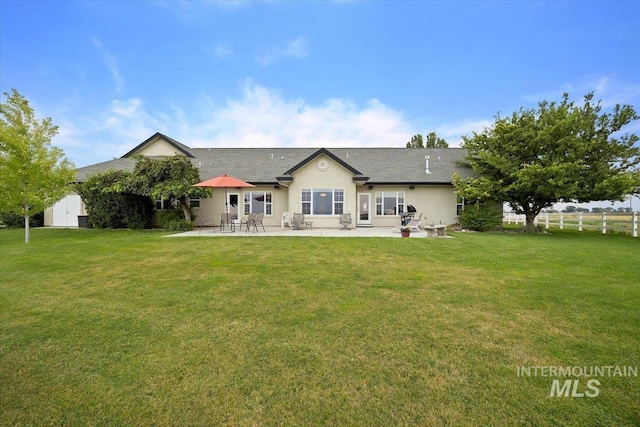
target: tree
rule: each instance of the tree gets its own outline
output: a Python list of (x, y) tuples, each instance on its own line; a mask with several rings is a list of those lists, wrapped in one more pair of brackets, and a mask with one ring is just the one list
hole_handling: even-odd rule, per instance
[(464, 137), (463, 147), (470, 152), (467, 159), (477, 176), (464, 181), (459, 175), (454, 176), (454, 184), (459, 195), (468, 199), (482, 199), (508, 203), (515, 212), (526, 216), (527, 231), (534, 232), (534, 219), (542, 209), (550, 207), (557, 202), (587, 202), (599, 200), (622, 200), (627, 195), (637, 190), (640, 180), (638, 165), (640, 161), (640, 148), (633, 145), (639, 140), (635, 134), (620, 134), (622, 127), (639, 118), (630, 105), (616, 105), (610, 113), (601, 112), (600, 102), (592, 104), (593, 93), (585, 95), (583, 106), (576, 106), (565, 93), (560, 103), (539, 102), (538, 109), (522, 109), (505, 118), (497, 116), (494, 124), (480, 133), (473, 133), (473, 137)]
[(81, 196), (88, 215), (88, 223), (95, 228), (119, 228), (142, 229), (151, 227), (154, 210), (154, 205), (149, 197), (131, 193), (107, 191), (117, 182), (125, 181), (132, 173), (116, 169), (92, 176), (76, 186), (76, 190)]
[(427, 136), (425, 146), (427, 148), (448, 148), (448, 143), (444, 139), (437, 137), (437, 136), (435, 132), (430, 132)]
[(437, 137), (436, 132), (431, 132), (427, 135), (426, 142), (423, 138), (423, 134), (417, 134), (412, 137), (410, 141), (406, 143), (406, 148), (448, 148), (448, 143), (444, 139)]
[(412, 137), (410, 141), (406, 143), (406, 148), (424, 148), (423, 136), (421, 134), (417, 134)]
[(154, 159), (142, 156), (136, 156), (137, 162), (132, 173), (125, 179), (116, 183), (108, 190), (123, 193), (132, 193), (151, 197), (155, 199), (176, 200), (180, 205), (187, 223), (191, 223), (188, 199), (207, 197), (210, 193), (208, 189), (191, 186), (200, 181), (199, 170), (184, 156), (176, 155), (171, 157), (160, 159)]
[(57, 133), (58, 127), (52, 124), (51, 117), (38, 122), (26, 98), (13, 89), (11, 93), (4, 93), (7, 102), (0, 105), (0, 211), (13, 212), (23, 216), (25, 223), (25, 243), (30, 241), (29, 217), (42, 211), (61, 199), (68, 192), (69, 186), (75, 178), (75, 169), (72, 163), (66, 159), (62, 150), (50, 144)]

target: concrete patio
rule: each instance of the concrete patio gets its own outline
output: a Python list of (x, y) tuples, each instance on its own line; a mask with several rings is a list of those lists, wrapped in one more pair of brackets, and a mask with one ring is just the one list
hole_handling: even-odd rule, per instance
[[(204, 228), (186, 232), (169, 235), (164, 237), (254, 237), (271, 236), (300, 237), (374, 237), (401, 238), (400, 232), (393, 232), (391, 227), (371, 227), (365, 228), (353, 227), (347, 230), (320, 228), (293, 230), (288, 228), (272, 227), (266, 227), (264, 232), (260, 226), (257, 232), (236, 228), (235, 232), (221, 232), (218, 228), (210, 227), (204, 227)], [(427, 238), (427, 231), (418, 232), (412, 231), (409, 238)], [(431, 238), (452, 238), (452, 236), (447, 235), (439, 237), (428, 237)]]

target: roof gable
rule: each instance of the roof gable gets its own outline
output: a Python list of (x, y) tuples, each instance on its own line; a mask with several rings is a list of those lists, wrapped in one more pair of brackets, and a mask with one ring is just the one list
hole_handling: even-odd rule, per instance
[(137, 154), (155, 144), (159, 141), (163, 141), (173, 147), (177, 152), (190, 158), (195, 157), (190, 153), (190, 148), (183, 144), (163, 134), (157, 132), (146, 140), (121, 157), (126, 158), (131, 157)]
[(315, 159), (319, 156), (324, 154), (325, 155), (339, 164), (351, 172), (355, 175), (362, 175), (359, 171), (349, 164), (344, 161), (340, 158), (332, 153), (328, 149), (322, 148), (312, 154), (296, 165), (285, 172), (285, 175), (290, 175)]

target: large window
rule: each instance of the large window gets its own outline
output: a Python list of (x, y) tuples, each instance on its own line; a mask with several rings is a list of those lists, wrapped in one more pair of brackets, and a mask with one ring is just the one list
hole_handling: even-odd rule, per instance
[(251, 192), (244, 192), (244, 214), (255, 213), (263, 213), (268, 216), (268, 215), (272, 215), (272, 192), (268, 191), (255, 191)]
[(388, 215), (397, 215), (404, 212), (405, 198), (405, 192), (376, 192), (376, 214), (381, 216)]
[(344, 210), (344, 189), (303, 189), (301, 194), (302, 208), (302, 214), (325, 215), (335, 215), (342, 214)]

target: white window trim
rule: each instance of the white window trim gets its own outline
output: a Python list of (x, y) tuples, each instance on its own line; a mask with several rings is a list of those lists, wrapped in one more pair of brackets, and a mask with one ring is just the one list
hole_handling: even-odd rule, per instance
[[(342, 207), (342, 213), (344, 213), (344, 209), (346, 196), (346, 192), (344, 188), (303, 188), (300, 192), (301, 210), (305, 215), (322, 216), (337, 216), (341, 213), (336, 213), (336, 205), (341, 203)], [(331, 193), (331, 213), (325, 214), (318, 214), (314, 213), (314, 193), (319, 191), (325, 191)], [(336, 199), (336, 192), (342, 192), (342, 200), (338, 201)], [(307, 201), (304, 200), (303, 195), (307, 191), (311, 199)], [(308, 205), (309, 209), (309, 213), (305, 213), (305, 205)]]
[[(262, 193), (264, 196), (264, 217), (273, 217), (273, 200), (274, 196), (272, 191), (260, 190), (256, 191), (247, 191), (243, 192), (242, 197), (242, 202), (243, 206), (242, 210), (242, 214), (247, 215), (246, 206), (249, 206), (249, 212), (247, 213), (252, 213), (252, 205), (251, 201), (253, 196), (249, 196), (249, 203), (247, 203), (247, 194), (253, 195), (255, 193)], [(270, 194), (270, 202), (267, 202), (267, 194)], [(270, 213), (267, 213), (267, 206), (270, 206)]]
[[(403, 191), (380, 191), (375, 193), (375, 208), (374, 215), (380, 217), (388, 217), (399, 216), (406, 206), (406, 193)], [(385, 194), (395, 193), (395, 214), (384, 214), (384, 204)], [(378, 199), (381, 194), (381, 201), (379, 204)], [(380, 212), (382, 213), (378, 213), (378, 207), (381, 207)], [(401, 195), (402, 203), (399, 202)], [(402, 204), (402, 210), (400, 207)]]

